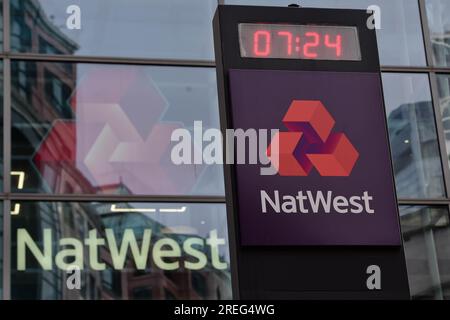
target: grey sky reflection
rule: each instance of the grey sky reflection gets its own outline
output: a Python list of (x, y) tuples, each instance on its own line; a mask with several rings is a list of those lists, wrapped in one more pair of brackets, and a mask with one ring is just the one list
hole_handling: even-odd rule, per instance
[[(213, 59), (212, 28), (210, 23), (218, 2), (211, 0), (115, 0), (40, 0), (39, 2), (48, 19), (71, 39), (80, 45), (76, 54), (83, 55), (159, 58)], [(68, 16), (65, 9), (72, 4), (80, 6), (82, 21), (80, 30), (70, 30), (66, 28), (66, 20)]]

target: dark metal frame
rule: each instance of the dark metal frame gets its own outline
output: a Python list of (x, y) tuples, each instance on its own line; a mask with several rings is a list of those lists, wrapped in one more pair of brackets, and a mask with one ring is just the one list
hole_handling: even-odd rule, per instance
[[(363, 10), (334, 9), (290, 8), (281, 7), (219, 6), (213, 19), (215, 49), (221, 129), (224, 133), (227, 128), (234, 128), (230, 92), (228, 71), (241, 69), (250, 70), (286, 70), (348, 72), (369, 72), (377, 75), (382, 89), (377, 43), (375, 31), (367, 28), (366, 22), (371, 15)], [(248, 299), (281, 297), (306, 298), (311, 294), (316, 297), (363, 298), (385, 297), (404, 298), (409, 295), (403, 246), (395, 247), (371, 246), (314, 246), (314, 248), (301, 246), (253, 247), (241, 245), (238, 218), (239, 213), (236, 169), (234, 165), (224, 164), (225, 181), (232, 274), (234, 297)], [(240, 56), (239, 43), (237, 28), (240, 23), (259, 23), (262, 18), (265, 23), (308, 24), (323, 24), (349, 26), (357, 26), (362, 58), (360, 61), (327, 61), (280, 59), (263, 59), (245, 58)], [(341, 270), (350, 270), (361, 264), (373, 260), (372, 254), (377, 256), (377, 261), (386, 265), (391, 265), (391, 276), (395, 274), (392, 291), (384, 296), (362, 291), (356, 293), (343, 290), (338, 281), (333, 280), (329, 282), (329, 290), (339, 290), (339, 293), (324, 291), (307, 294), (305, 288), (312, 283), (301, 286), (309, 280), (301, 277), (308, 272), (308, 267), (302, 268), (302, 261), (315, 261), (312, 265), (317, 264), (317, 268), (332, 263), (331, 259), (339, 254), (342, 258), (338, 265)], [(247, 281), (251, 274), (268, 277), (272, 270), (280, 284), (278, 293), (272, 292), (270, 286), (259, 285), (252, 281)], [(272, 262), (276, 260), (289, 261), (297, 266), (298, 276), (293, 278)], [(396, 204), (395, 209), (398, 219), (398, 232), (401, 233), (392, 161), (389, 165), (392, 193)], [(387, 121), (384, 121), (384, 137), (390, 159), (391, 157)], [(288, 289), (290, 281), (298, 281), (297, 277), (303, 279), (298, 283), (302, 291), (294, 292)], [(265, 265), (270, 265), (270, 271), (261, 266), (257, 271), (253, 260), (266, 261)], [(382, 117), (386, 118), (385, 110)], [(260, 292), (253, 287), (259, 287)]]

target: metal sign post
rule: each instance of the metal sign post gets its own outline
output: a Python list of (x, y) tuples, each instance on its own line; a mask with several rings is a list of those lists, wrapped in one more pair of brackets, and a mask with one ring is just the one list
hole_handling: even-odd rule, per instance
[[(367, 29), (366, 22), (369, 17), (366, 11), (244, 6), (219, 6), (213, 20), (222, 132), (228, 129), (240, 130), (247, 142), (247, 163), (225, 165), (226, 194), (229, 222), (234, 294), (236, 298), (251, 299), (409, 299), (409, 293), (387, 129), (375, 30)], [(271, 162), (273, 171), (269, 174), (263, 173), (264, 163), (248, 163), (251, 132), (267, 132), (262, 130), (275, 130), (263, 152)]]

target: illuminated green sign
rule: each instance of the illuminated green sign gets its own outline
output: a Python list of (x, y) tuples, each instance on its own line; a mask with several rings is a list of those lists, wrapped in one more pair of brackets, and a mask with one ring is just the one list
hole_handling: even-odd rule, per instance
[[(28, 249), (44, 270), (51, 270), (54, 263), (60, 270), (67, 270), (74, 266), (83, 269), (84, 263), (84, 250), (88, 251), (90, 268), (94, 270), (106, 270), (106, 263), (99, 261), (99, 248), (104, 246), (110, 253), (114, 269), (123, 269), (130, 251), (137, 269), (142, 270), (146, 268), (148, 259), (151, 253), (155, 265), (162, 270), (175, 270), (181, 267), (192, 270), (199, 270), (207, 266), (209, 258), (211, 267), (220, 270), (228, 269), (228, 264), (220, 259), (219, 246), (227, 244), (225, 239), (218, 237), (217, 229), (209, 232), (209, 237), (205, 239), (198, 237), (185, 237), (181, 243), (169, 237), (161, 238), (152, 243), (152, 229), (145, 229), (140, 240), (136, 239), (133, 229), (125, 229), (119, 244), (112, 229), (105, 229), (106, 238), (99, 238), (96, 229), (91, 229), (84, 241), (71, 237), (62, 238), (58, 240), (59, 250), (54, 253), (53, 236), (52, 229), (43, 229), (43, 249), (39, 248), (38, 244), (32, 238), (26, 229), (17, 229), (17, 269), (22, 271), (27, 269), (26, 253)], [(187, 259), (181, 257), (189, 257)]]

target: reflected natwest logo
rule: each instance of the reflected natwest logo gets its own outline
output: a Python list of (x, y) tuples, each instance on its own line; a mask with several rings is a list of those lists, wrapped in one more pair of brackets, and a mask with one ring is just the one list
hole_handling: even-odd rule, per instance
[(268, 148), (267, 152), (272, 164), (278, 171), (279, 175), (284, 176), (307, 176), (314, 166), (321, 176), (349, 176), (359, 156), (358, 152), (344, 133), (331, 133), (335, 123), (336, 122), (321, 102), (317, 100), (293, 100), (283, 119), (283, 123), (289, 131), (287, 132), (279, 132), (275, 135)]

